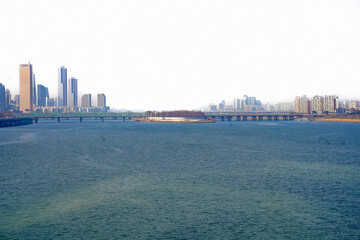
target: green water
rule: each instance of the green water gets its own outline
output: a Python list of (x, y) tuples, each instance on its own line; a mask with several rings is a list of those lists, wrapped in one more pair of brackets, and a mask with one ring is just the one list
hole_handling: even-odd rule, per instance
[(238, 122), (194, 125), (190, 124), (156, 124), (113, 121), (101, 122), (89, 120), (81, 124), (70, 120), (59, 124), (49, 121), (43, 121), (38, 124), (13, 128), (0, 129), (0, 239), (360, 239), (360, 125), (347, 123), (249, 122)]

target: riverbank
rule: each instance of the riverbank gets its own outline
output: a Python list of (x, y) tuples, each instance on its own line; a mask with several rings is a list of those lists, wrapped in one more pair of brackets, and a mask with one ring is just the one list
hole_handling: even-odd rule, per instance
[(313, 121), (329, 122), (347, 122), (356, 123), (360, 123), (360, 119), (351, 119), (335, 118), (314, 118)]
[(176, 117), (150, 117), (146, 118), (142, 118), (134, 119), (135, 122), (140, 122), (159, 123), (215, 123), (216, 121), (216, 119), (210, 118), (205, 118), (199, 119), (195, 118), (195, 119), (190, 118)]
[(33, 119), (31, 118), (3, 118), (5, 119), (0, 119), (0, 128), (5, 127), (19, 126), (24, 125), (32, 124), (33, 123)]

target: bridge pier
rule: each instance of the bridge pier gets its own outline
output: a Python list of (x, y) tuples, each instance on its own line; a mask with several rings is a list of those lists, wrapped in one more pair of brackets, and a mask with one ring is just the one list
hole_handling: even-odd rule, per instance
[(292, 121), (294, 120), (294, 116), (289, 116), (289, 120)]
[(38, 118), (35, 118), (35, 123), (38, 123)]
[(227, 119), (227, 121), (231, 121), (232, 120), (232, 116), (228, 116)]
[(57, 122), (60, 123), (60, 117), (57, 117)]
[(83, 118), (81, 117), (79, 119), (81, 124), (83, 122)]
[(279, 116), (274, 116), (274, 120), (276, 121), (279, 120), (278, 117)]
[(236, 121), (240, 121), (241, 119), (241, 117), (240, 116), (236, 116)]
[(123, 121), (124, 123), (126, 118), (124, 117), (123, 117)]
[(288, 118), (287, 116), (283, 116), (283, 119), (284, 121), (289, 119)]
[(102, 117), (101, 116), (101, 121), (104, 122), (104, 118)]
[(221, 121), (224, 121), (225, 119), (225, 117), (223, 116), (221, 116)]
[(267, 120), (270, 121), (272, 120), (272, 116), (267, 116)]

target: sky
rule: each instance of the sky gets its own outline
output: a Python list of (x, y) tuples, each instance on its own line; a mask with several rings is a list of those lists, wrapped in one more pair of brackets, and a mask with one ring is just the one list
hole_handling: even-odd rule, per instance
[(121, 109), (162, 110), (193, 109), (226, 100), (240, 98), (244, 95), (254, 96), (264, 103), (293, 101), (296, 95), (337, 95), (341, 98), (360, 99), (360, 0), (176, 0), (122, 0), (118, 1), (100, 0), (60, 0), (0, 0), (0, 82), (14, 94), (19, 93), (19, 64), (32, 63), (37, 83), (49, 87), (50, 97), (57, 97), (58, 67), (65, 66), (68, 70), (68, 78), (76, 77), (78, 81), (79, 96), (90, 92), (94, 97), (98, 93), (105, 93), (110, 108)]

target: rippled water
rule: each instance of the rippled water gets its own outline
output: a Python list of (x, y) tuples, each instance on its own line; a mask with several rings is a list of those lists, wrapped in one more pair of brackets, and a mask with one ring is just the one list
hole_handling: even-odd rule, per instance
[(360, 239), (360, 124), (345, 123), (297, 122), (251, 122), (221, 122), (214, 124), (157, 124), (132, 122), (87, 120), (82, 124), (77, 121), (66, 120), (59, 124), (54, 121), (42, 121), (38, 124), (0, 129), (0, 239), (7, 239), (182, 239)]

